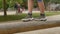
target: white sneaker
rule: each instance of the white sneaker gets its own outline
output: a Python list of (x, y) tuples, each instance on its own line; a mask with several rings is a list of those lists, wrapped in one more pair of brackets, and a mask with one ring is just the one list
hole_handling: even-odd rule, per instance
[(24, 18), (26, 19), (22, 19), (22, 21), (31, 21), (35, 19), (33, 18)]

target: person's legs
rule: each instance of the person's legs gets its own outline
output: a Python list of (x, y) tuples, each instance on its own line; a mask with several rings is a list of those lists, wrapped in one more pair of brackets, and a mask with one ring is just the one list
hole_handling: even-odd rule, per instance
[(16, 15), (18, 15), (18, 9), (16, 7)]
[[(45, 11), (44, 13), (45, 9), (45, 8), (43, 0), (37, 0), (40, 12), (40, 18), (46, 18), (45, 17)], [(42, 19), (44, 20), (46, 19)]]

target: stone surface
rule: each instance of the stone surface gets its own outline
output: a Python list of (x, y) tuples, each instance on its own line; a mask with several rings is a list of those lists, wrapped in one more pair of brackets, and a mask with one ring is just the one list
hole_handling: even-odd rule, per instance
[(55, 28), (50, 28), (46, 29), (38, 30), (31, 31), (19, 33), (13, 33), (16, 34), (60, 34), (60, 27), (53, 27)]

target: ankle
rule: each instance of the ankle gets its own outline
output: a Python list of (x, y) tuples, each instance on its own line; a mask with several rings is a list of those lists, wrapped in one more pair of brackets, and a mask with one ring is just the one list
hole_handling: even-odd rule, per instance
[(45, 14), (40, 14), (41, 18), (45, 18)]
[(28, 15), (31, 19), (32, 17), (32, 13), (28, 13)]

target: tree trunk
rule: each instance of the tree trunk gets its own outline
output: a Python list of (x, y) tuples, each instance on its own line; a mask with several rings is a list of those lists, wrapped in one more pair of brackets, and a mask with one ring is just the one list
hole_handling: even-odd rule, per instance
[(4, 16), (7, 16), (6, 9), (6, 0), (3, 0), (3, 4), (4, 12)]

